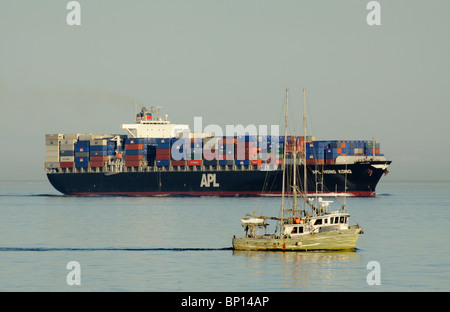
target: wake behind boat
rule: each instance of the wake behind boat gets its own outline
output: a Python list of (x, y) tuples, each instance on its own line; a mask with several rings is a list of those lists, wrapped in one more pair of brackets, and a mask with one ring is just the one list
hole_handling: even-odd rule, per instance
[[(292, 178), (293, 209), (285, 209), (284, 201), (285, 195), (285, 176), (286, 168), (283, 160), (283, 180), (281, 214), (281, 218), (263, 216), (252, 214), (246, 214), (251, 218), (242, 218), (241, 221), (244, 228), (244, 237), (240, 238), (233, 237), (232, 244), (234, 250), (269, 251), (298, 251), (321, 250), (355, 250), (359, 236), (363, 231), (359, 225), (349, 225), (350, 214), (345, 210), (345, 204), (338, 210), (329, 212), (328, 207), (331, 201), (325, 201), (320, 197), (316, 197), (315, 201), (307, 198), (305, 194), (301, 192), (296, 182), (296, 157), (298, 152), (295, 147), (292, 154), (294, 162)], [(270, 219), (280, 221), (280, 230), (278, 234), (260, 234), (258, 230), (268, 227), (266, 221)], [(304, 204), (300, 209), (297, 204), (297, 193), (301, 194)], [(287, 96), (288, 90), (286, 90), (286, 106), (285, 137), (287, 133), (287, 117), (288, 105)], [(306, 155), (302, 151), (302, 164), (306, 166)], [(306, 188), (306, 178), (304, 176), (303, 187)], [(286, 160), (286, 149), (282, 158)], [(304, 134), (306, 132), (304, 116)]]

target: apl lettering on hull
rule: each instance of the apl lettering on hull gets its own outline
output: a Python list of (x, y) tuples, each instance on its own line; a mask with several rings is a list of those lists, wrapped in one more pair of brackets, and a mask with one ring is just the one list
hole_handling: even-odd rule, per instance
[(202, 179), (200, 185), (200, 187), (217, 187), (221, 186), (216, 181), (216, 174), (207, 173), (209, 174), (204, 174), (202, 175)]

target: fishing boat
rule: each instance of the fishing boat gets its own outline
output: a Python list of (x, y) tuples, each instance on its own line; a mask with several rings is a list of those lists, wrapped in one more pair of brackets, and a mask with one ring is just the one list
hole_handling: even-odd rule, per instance
[[(296, 171), (297, 167), (296, 162), (298, 152), (295, 147), (292, 153), (293, 164), (292, 183), (292, 192), (293, 202), (292, 209), (285, 209), (286, 150), (283, 155), (283, 179), (281, 203), (281, 217), (262, 216), (255, 213), (247, 214), (241, 221), (244, 228), (244, 236), (240, 238), (233, 237), (232, 244), (234, 250), (263, 251), (302, 251), (325, 250), (355, 250), (359, 236), (363, 231), (359, 225), (349, 225), (350, 214), (346, 211), (344, 195), (344, 203), (338, 210), (328, 211), (332, 201), (325, 201), (320, 197), (308, 198), (306, 193), (301, 191), (297, 183)], [(267, 234), (267, 220), (275, 220), (280, 222), (279, 233)], [(301, 152), (301, 161), (305, 167), (302, 187), (306, 190), (306, 158), (305, 153)], [(286, 89), (286, 103), (285, 136), (287, 135), (288, 95), (288, 89)], [(297, 199), (299, 193), (303, 201), (303, 207), (299, 207)], [(304, 129), (304, 136), (306, 133), (306, 119), (304, 111), (303, 121)], [(264, 234), (260, 234), (261, 229), (264, 229)], [(303, 91), (305, 100), (305, 89)]]

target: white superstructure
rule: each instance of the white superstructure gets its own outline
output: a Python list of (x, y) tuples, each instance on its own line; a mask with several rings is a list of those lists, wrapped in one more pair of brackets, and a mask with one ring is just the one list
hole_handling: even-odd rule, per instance
[(122, 124), (121, 127), (123, 129), (128, 133), (128, 137), (135, 138), (169, 138), (180, 137), (183, 132), (190, 132), (189, 125), (175, 124), (171, 124), (166, 113), (164, 120), (160, 116), (160, 107), (155, 108), (153, 107), (149, 110), (145, 107), (143, 107), (140, 113), (136, 114), (136, 122), (133, 124)]

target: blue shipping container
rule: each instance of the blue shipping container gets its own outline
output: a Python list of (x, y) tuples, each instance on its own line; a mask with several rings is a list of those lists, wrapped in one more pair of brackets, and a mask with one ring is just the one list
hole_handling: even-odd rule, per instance
[(156, 166), (170, 166), (170, 160), (157, 160), (156, 162)]
[(88, 147), (90, 146), (90, 142), (88, 141), (79, 141), (75, 143), (75, 147)]
[(89, 166), (89, 162), (75, 162), (75, 167), (78, 168), (87, 168)]
[(66, 156), (64, 157), (70, 156), (74, 156), (74, 151), (72, 150), (60, 150), (59, 155), (62, 156)]
[(146, 149), (144, 150), (126, 150), (125, 154), (128, 155), (147, 155), (147, 151)]
[(75, 162), (85, 163), (89, 162), (89, 157), (75, 157)]
[(172, 147), (170, 145), (170, 143), (166, 142), (168, 143), (156, 143), (156, 148), (160, 149), (164, 149)]
[(89, 153), (90, 156), (110, 156), (114, 155), (114, 151), (109, 151), (111, 150), (105, 151), (92, 151), (92, 149)]
[(75, 152), (89, 152), (90, 148), (89, 150), (89, 146), (85, 147), (87, 146), (75, 146)]
[(129, 138), (126, 140), (126, 144), (143, 144), (145, 140), (144, 138)]
[(172, 140), (171, 138), (156, 138), (155, 141), (155, 143), (160, 144), (160, 143), (165, 144), (170, 144)]

